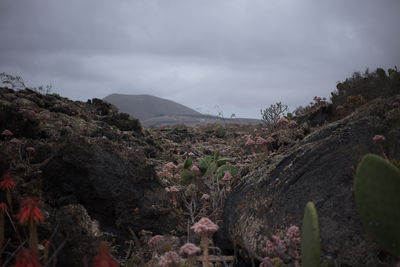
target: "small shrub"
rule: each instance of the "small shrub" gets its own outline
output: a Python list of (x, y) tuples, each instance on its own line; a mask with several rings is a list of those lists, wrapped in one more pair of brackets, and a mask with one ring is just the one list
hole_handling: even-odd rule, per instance
[(337, 83), (336, 90), (331, 93), (331, 101), (334, 106), (345, 105), (351, 95), (352, 96), (362, 97), (366, 103), (378, 97), (382, 96), (387, 97), (398, 94), (400, 93), (400, 74), (397, 70), (389, 69), (389, 76), (387, 76), (385, 71), (379, 67), (375, 72), (369, 72), (368, 68), (363, 74), (357, 72), (353, 73), (352, 77), (346, 79), (345, 81)]
[(218, 138), (222, 138), (226, 136), (226, 130), (222, 125), (218, 124), (218, 126), (217, 124), (214, 130), (214, 135)]
[(261, 109), (262, 121), (268, 125), (271, 126), (276, 125), (280, 117), (284, 116), (287, 112), (288, 110), (288, 106), (279, 102), (278, 102), (275, 104), (270, 105), (270, 107), (264, 110)]

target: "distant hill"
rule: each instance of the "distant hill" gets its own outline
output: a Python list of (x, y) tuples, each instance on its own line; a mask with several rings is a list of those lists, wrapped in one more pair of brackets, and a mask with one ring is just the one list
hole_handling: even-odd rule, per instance
[(136, 118), (140, 120), (144, 120), (155, 117), (182, 115), (197, 116), (202, 114), (190, 108), (183, 105), (170, 100), (165, 99), (149, 95), (134, 95), (116, 94), (112, 94), (104, 98), (104, 100), (114, 105), (122, 112), (127, 113)]
[(131, 116), (139, 119), (142, 125), (147, 126), (154, 126), (173, 125), (180, 124), (191, 125), (215, 123), (230, 123), (253, 124), (258, 124), (262, 121), (254, 119), (244, 119), (240, 118), (234, 119), (223, 119), (216, 116), (204, 115), (188, 107), (170, 100), (165, 99), (149, 95), (136, 95), (116, 94), (112, 94), (102, 99), (112, 104), (118, 108), (120, 112), (124, 112), (130, 114)]

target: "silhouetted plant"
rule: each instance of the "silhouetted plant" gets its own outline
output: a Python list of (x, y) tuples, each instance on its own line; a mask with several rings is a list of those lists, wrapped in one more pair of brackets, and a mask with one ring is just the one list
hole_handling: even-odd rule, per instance
[(278, 122), (279, 118), (285, 115), (285, 112), (286, 114), (288, 110), (288, 106), (279, 102), (278, 102), (275, 104), (270, 105), (270, 107), (260, 111), (262, 116), (262, 121), (268, 125), (273, 127)]
[(25, 85), (24, 81), (21, 76), (15, 75), (16, 76), (12, 75), (2, 72), (4, 73), (0, 73), (0, 81), (1, 81), (0, 85), (4, 85), (14, 90), (20, 90), (29, 89), (42, 94), (48, 94), (52, 92), (53, 87), (51, 84), (44, 86), (42, 85), (38, 87), (29, 87)]

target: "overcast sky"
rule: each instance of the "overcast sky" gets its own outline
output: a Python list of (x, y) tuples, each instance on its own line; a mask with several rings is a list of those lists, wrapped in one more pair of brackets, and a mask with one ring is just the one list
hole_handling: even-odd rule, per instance
[(221, 111), (227, 118), (232, 112), (241, 117), (260, 118), (260, 110), (278, 101), (288, 104), (292, 110), (300, 105), (306, 105), (315, 95), (329, 97), (337, 82), (349, 77), (355, 71), (364, 71), (368, 66), (372, 71), (378, 67), (388, 68), (400, 63), (400, 0), (394, 0), (301, 0), (123, 0), (119, 1), (99, 0), (0, 0), (0, 72), (23, 76), (27, 85), (35, 86), (52, 83), (56, 93), (74, 100), (86, 100), (93, 97), (102, 98), (112, 93), (139, 94), (148, 94), (173, 100), (204, 113), (216, 114)]

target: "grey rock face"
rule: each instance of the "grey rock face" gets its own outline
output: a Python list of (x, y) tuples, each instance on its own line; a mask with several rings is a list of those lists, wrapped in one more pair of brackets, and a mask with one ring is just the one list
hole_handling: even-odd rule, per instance
[[(377, 99), (364, 106), (346, 118), (324, 126), (310, 134), (297, 145), (280, 150), (280, 153), (265, 160), (263, 165), (259, 166), (244, 178), (242, 184), (236, 187), (227, 200), (224, 210), (223, 219), (224, 223), (220, 235), (220, 245), (229, 244), (225, 247), (234, 246), (245, 248), (245, 243), (260, 256), (264, 256), (262, 249), (266, 245), (267, 236), (278, 233), (282, 233), (291, 225), (296, 225), (300, 227), (305, 205), (309, 201), (314, 201), (319, 217), (322, 255), (335, 257), (340, 263), (352, 266), (378, 266), (377, 256), (380, 250), (376, 243), (370, 239), (359, 218), (354, 201), (352, 189), (355, 170), (360, 159), (365, 153), (374, 153), (379, 154), (378, 148), (371, 138), (377, 134), (386, 135), (387, 139), (385, 149), (390, 159), (400, 159), (399, 145), (400, 119), (399, 109), (394, 109), (391, 105), (394, 99)], [(245, 249), (241, 255), (246, 256)]]

